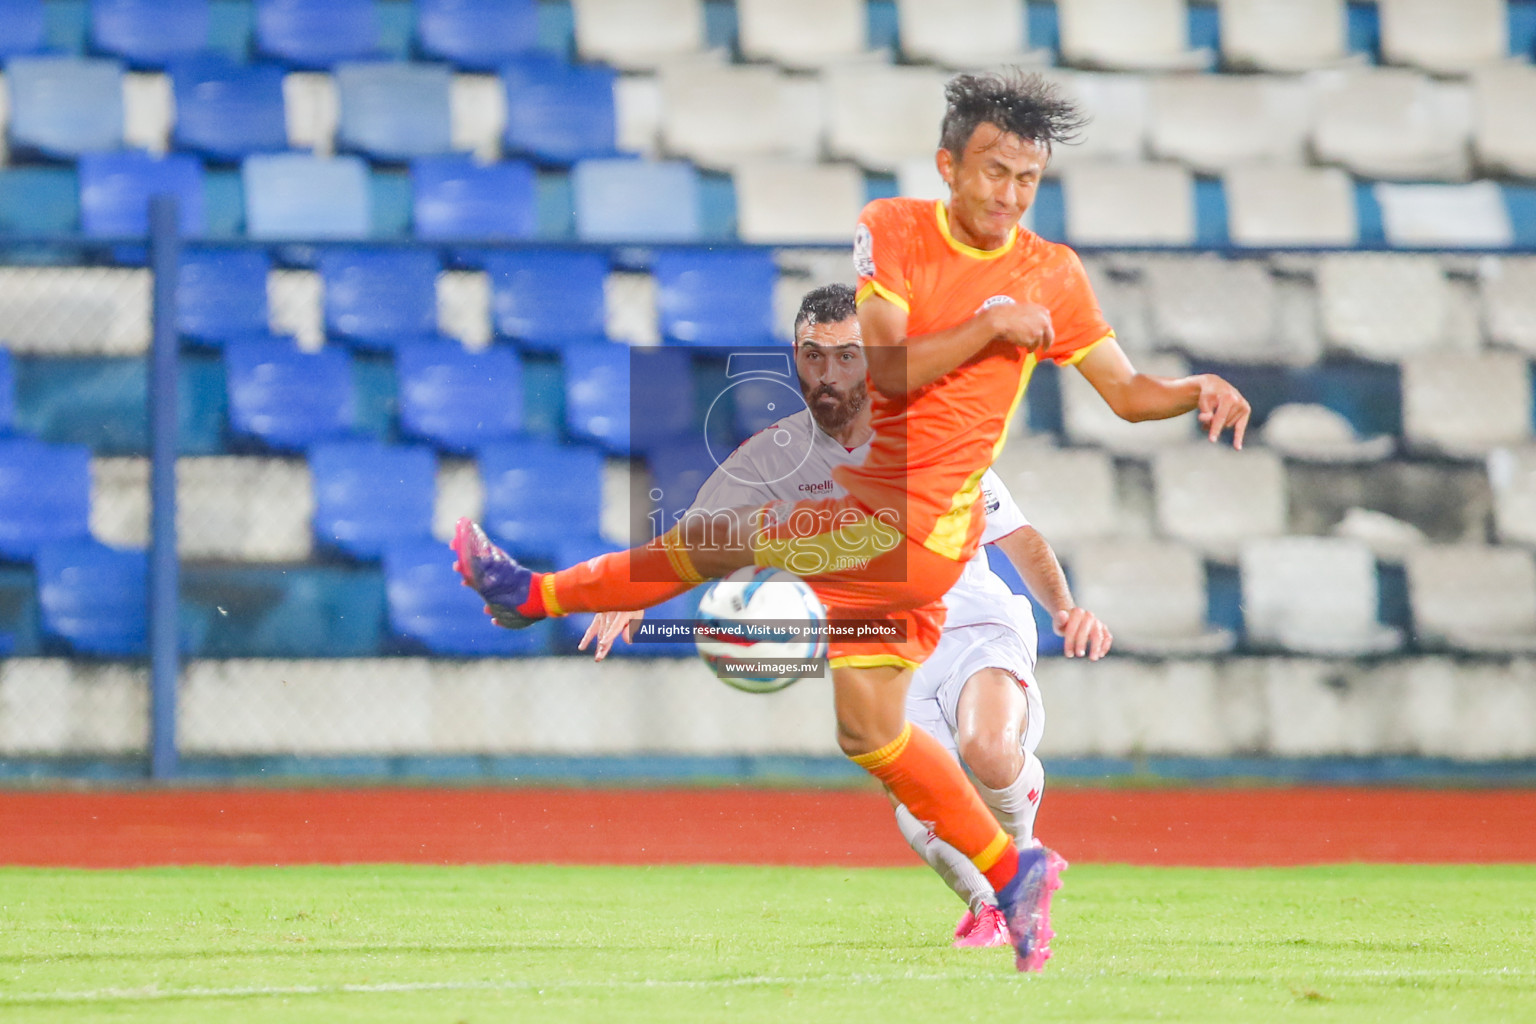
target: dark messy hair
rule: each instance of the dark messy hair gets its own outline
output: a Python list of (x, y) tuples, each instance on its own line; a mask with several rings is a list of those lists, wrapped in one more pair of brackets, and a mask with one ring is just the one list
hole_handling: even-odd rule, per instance
[(1064, 97), (1058, 88), (1037, 73), (1026, 73), (1016, 68), (1009, 68), (1000, 73), (960, 74), (949, 80), (945, 92), (947, 107), (941, 129), (941, 146), (959, 159), (977, 127), (984, 123), (994, 124), (1005, 132), (1042, 145), (1049, 151), (1054, 143), (1069, 143), (1075, 140), (1088, 119), (1072, 101)]
[(819, 287), (807, 293), (803, 298), (793, 325), (793, 333), (797, 343), (802, 328), (808, 325), (838, 323), (856, 315), (855, 290), (844, 284), (836, 283)]

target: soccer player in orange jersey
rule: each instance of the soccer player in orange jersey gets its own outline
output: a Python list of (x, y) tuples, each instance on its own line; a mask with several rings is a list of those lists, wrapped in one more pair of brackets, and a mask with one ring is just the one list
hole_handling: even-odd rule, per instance
[(1114, 341), (1074, 252), (1019, 229), (1056, 142), (1069, 141), (1083, 123), (1076, 110), (1038, 76), (961, 75), (950, 82), (936, 165), (951, 189), (949, 201), (876, 200), (859, 217), (854, 248), (875, 435), (865, 463), (836, 471), (847, 496), (738, 510), (734, 529), (720, 530), (718, 520), (688, 517), (648, 544), (547, 575), (529, 572), (492, 544), (475, 524), (462, 520), (453, 544), (460, 574), (483, 597), (496, 622), (515, 629), (551, 615), (645, 608), (750, 564), (786, 569), (807, 579), (833, 619), (887, 617), (903, 626), (901, 638), (875, 645), (830, 644), (839, 744), (846, 754), (880, 780), (915, 816), (974, 863), (994, 888), (1008, 923), (1019, 970), (1040, 970), (1049, 954), (1049, 902), (1064, 863), (1048, 849), (1017, 849), (938, 741), (905, 721), (904, 696), (913, 671), (937, 645), (944, 614), (942, 600), (977, 547), (984, 521), (979, 481), (997, 454), (1034, 367), (1044, 359), (1077, 366), (1119, 416), (1134, 420), (1170, 417), (1197, 410), (1213, 441), (1229, 426), (1240, 448), (1249, 405), (1230, 384), (1210, 374), (1174, 380), (1137, 373)]

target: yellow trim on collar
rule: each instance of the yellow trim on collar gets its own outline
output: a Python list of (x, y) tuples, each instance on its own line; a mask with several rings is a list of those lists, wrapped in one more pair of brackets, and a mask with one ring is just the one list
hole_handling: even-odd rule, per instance
[(1010, 231), (1007, 242), (999, 248), (990, 250), (979, 249), (962, 243), (955, 239), (950, 230), (946, 205), (942, 200), (935, 200), (935, 214), (938, 227), (946, 243), (954, 250), (960, 254), (980, 259), (995, 259), (1008, 253), (1016, 243), (1019, 233), (1019, 228), (1016, 223)]

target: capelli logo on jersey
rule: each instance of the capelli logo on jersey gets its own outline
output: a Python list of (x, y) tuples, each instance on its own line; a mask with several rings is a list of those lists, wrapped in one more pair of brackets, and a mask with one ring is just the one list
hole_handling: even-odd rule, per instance
[(797, 489), (801, 492), (813, 495), (817, 495), (830, 494), (834, 487), (834, 483), (831, 479), (826, 481), (815, 483), (803, 483), (799, 485)]

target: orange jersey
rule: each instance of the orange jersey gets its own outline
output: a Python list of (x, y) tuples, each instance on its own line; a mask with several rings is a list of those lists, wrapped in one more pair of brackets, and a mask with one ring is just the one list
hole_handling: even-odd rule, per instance
[[(950, 373), (901, 398), (889, 399), (869, 388), (875, 436), (864, 464), (838, 468), (837, 480), (871, 510), (895, 509), (901, 531), (935, 553), (959, 560), (972, 556), (985, 518), (978, 502), (980, 478), (1002, 448), (1008, 427), (1038, 359), (1008, 342), (994, 341)], [(1034, 302), (1050, 310), (1055, 342), (1037, 358), (1068, 365), (1081, 359), (1094, 344), (1111, 334), (1078, 257), (1071, 249), (1016, 227), (1005, 246), (987, 252), (960, 243), (951, 235), (943, 202), (909, 199), (879, 199), (867, 204), (856, 228), (854, 257), (859, 279), (858, 302), (877, 294), (908, 312), (907, 336), (915, 337), (956, 327), (988, 306), (1007, 301)]]

